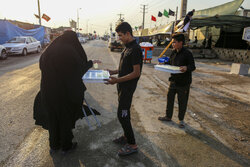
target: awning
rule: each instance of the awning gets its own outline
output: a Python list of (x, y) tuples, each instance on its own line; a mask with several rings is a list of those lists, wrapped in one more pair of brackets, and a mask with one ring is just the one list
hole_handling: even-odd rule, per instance
[(196, 18), (192, 19), (191, 23), (190, 24), (190, 28), (194, 30), (195, 29), (196, 29), (207, 26), (207, 27), (211, 27), (215, 26), (217, 28), (227, 27), (242, 28), (249, 27), (250, 25), (250, 18), (248, 17), (232, 15), (222, 15), (222, 16), (204, 17), (200, 18)]
[(210, 8), (202, 10), (195, 11), (193, 18), (201, 16), (206, 17), (214, 16), (218, 14), (221, 15), (234, 15), (244, 1), (245, 0), (233, 0), (233, 1), (217, 6)]
[(132, 32), (134, 33), (132, 34), (136, 37), (148, 36), (152, 36), (162, 34), (171, 34), (172, 32), (172, 30), (173, 22), (170, 23), (166, 25), (159, 26), (149, 29), (145, 29)]
[(43, 26), (40, 26), (37, 28), (32, 29), (28, 30), (23, 29), (13, 24), (6, 20), (0, 20), (0, 44), (2, 44), (14, 37), (19, 36), (31, 36), (38, 40), (43, 44), (44, 43), (45, 29)]

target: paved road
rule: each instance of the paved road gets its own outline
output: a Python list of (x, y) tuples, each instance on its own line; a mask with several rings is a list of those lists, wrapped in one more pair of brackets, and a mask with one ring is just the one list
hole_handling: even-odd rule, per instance
[[(185, 129), (178, 128), (177, 121), (177, 108), (175, 107), (173, 122), (169, 123), (158, 122), (157, 117), (164, 114), (166, 103), (166, 94), (168, 86), (168, 75), (170, 74), (154, 70), (152, 64), (144, 64), (142, 75), (140, 80), (133, 100), (132, 111), (132, 123), (134, 127), (136, 139), (140, 149), (139, 153), (129, 157), (121, 158), (117, 156), (117, 152), (120, 146), (115, 145), (110, 141), (122, 133), (121, 128), (116, 118), (117, 100), (117, 94), (115, 86), (100, 84), (86, 84), (87, 87), (86, 98), (92, 107), (98, 110), (102, 114), (99, 118), (103, 127), (98, 127), (93, 118), (90, 119), (93, 129), (89, 129), (85, 120), (78, 120), (74, 130), (75, 140), (79, 143), (79, 147), (73, 152), (67, 156), (63, 156), (59, 153), (52, 156), (49, 155), (48, 138), (48, 132), (34, 125), (34, 121), (32, 117), (32, 110), (34, 98), (39, 89), (40, 79), (40, 72), (38, 66), (39, 54), (33, 54), (26, 57), (10, 57), (5, 61), (0, 61), (0, 162), (0, 166), (60, 166), (112, 167), (135, 166), (139, 167), (174, 166), (249, 166), (249, 160), (247, 156), (249, 133), (249, 128), (241, 128), (250, 125), (246, 118), (240, 118), (246, 124), (240, 126), (227, 121), (225, 111), (235, 104), (249, 112), (249, 99), (238, 92), (238, 87), (233, 87), (238, 94), (234, 94), (234, 98), (230, 98), (230, 92), (225, 93), (227, 88), (224, 84), (224, 90), (217, 91), (219, 87), (207, 86), (210, 81), (216, 79), (216, 81), (225, 83), (224, 74), (230, 68), (226, 66), (211, 65), (200, 62), (197, 62), (198, 69), (194, 74), (194, 83), (191, 90), (191, 94), (188, 112), (186, 116), (187, 125)], [(99, 59), (103, 62), (98, 68), (103, 69), (109, 68), (113, 69), (117, 68), (120, 56), (120, 52), (110, 52), (107, 47), (107, 43), (102, 41), (96, 40), (83, 45), (88, 55), (89, 59)], [(241, 87), (250, 88), (243, 83), (249, 83), (249, 78), (243, 78)], [(239, 139), (238, 143), (231, 143), (230, 140), (235, 138)], [(248, 114), (236, 109), (235, 111), (244, 113), (246, 117), (250, 115)], [(246, 141), (239, 141), (243, 135)], [(215, 73), (216, 68), (220, 71)], [(228, 137), (225, 133), (232, 135)], [(250, 92), (244, 92), (248, 95)], [(205, 87), (201, 85), (205, 83)]]

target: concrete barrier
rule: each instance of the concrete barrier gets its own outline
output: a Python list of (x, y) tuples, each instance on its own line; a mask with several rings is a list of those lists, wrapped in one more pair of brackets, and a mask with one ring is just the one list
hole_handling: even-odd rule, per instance
[(237, 63), (233, 63), (231, 67), (231, 71), (230, 74), (244, 75), (248, 75), (249, 68), (249, 64), (243, 64)]
[(229, 61), (234, 61), (232, 62), (237, 63), (250, 64), (250, 51), (246, 49), (242, 50), (243, 49), (231, 49), (217, 48), (213, 48), (214, 52), (218, 55), (219, 59)]

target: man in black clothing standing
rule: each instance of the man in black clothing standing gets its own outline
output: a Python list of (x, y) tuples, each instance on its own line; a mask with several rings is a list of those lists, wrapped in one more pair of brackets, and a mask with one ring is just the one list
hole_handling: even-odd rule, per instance
[(179, 127), (183, 128), (184, 126), (184, 118), (187, 106), (188, 99), (189, 95), (190, 85), (192, 81), (192, 72), (196, 69), (193, 56), (191, 52), (187, 49), (183, 47), (184, 41), (185, 43), (185, 38), (183, 34), (177, 34), (173, 36), (174, 41), (172, 45), (174, 49), (170, 57), (170, 62), (169, 60), (168, 64), (176, 66), (180, 66), (180, 70), (182, 73), (175, 74), (171, 74), (171, 77), (169, 78), (170, 84), (167, 97), (167, 101), (166, 116), (157, 118), (162, 121), (171, 121), (173, 113), (175, 94), (177, 94), (178, 98), (179, 112), (178, 116), (180, 123), (179, 122)]
[(122, 52), (119, 66), (119, 70), (109, 70), (110, 75), (118, 74), (118, 78), (112, 77), (108, 80), (108, 84), (117, 84), (118, 96), (118, 109), (117, 116), (125, 134), (118, 138), (112, 141), (118, 144), (126, 144), (123, 148), (119, 150), (118, 155), (122, 156), (125, 155), (129, 155), (138, 151), (138, 148), (136, 144), (132, 127), (130, 119), (130, 109), (134, 92), (136, 90), (137, 84), (141, 74), (143, 58), (142, 55), (141, 48), (136, 42), (133, 37), (132, 33), (132, 29), (130, 25), (126, 22), (122, 22), (116, 27), (116, 31), (118, 34), (119, 38), (123, 43), (126, 47)]

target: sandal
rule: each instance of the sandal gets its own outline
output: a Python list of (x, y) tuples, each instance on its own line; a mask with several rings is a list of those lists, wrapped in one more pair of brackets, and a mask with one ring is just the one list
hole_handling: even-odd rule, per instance
[(162, 117), (158, 117), (158, 120), (163, 121), (171, 121), (171, 118), (169, 118), (166, 116)]
[(185, 126), (185, 125), (184, 121), (180, 121), (179, 123), (179, 127), (182, 128), (186, 127)]
[(122, 136), (113, 140), (114, 143), (123, 145), (127, 144), (127, 138), (124, 136)]
[(139, 152), (138, 151), (138, 147), (134, 148), (133, 148), (128, 144), (125, 145), (125, 146), (118, 151), (118, 155), (120, 156), (124, 156), (129, 155), (135, 153)]

